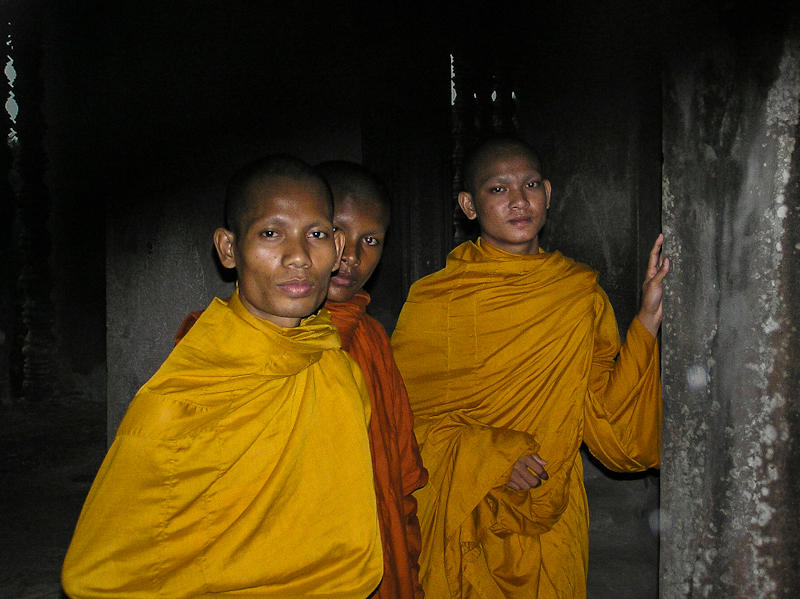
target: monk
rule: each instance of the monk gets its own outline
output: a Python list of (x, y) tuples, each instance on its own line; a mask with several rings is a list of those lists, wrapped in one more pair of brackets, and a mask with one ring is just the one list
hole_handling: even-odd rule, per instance
[[(343, 347), (357, 362), (365, 378), (371, 401), (371, 416), (369, 438), (384, 558), (384, 576), (378, 588), (370, 597), (377, 599), (421, 599), (423, 594), (419, 579), (420, 528), (416, 512), (416, 500), (412, 494), (428, 481), (413, 431), (413, 420), (406, 391), (393, 357), (389, 339), (381, 324), (365, 312), (371, 298), (363, 288), (377, 267), (382, 254), (390, 221), (389, 195), (381, 182), (363, 166), (347, 161), (331, 161), (317, 165), (317, 170), (330, 185), (334, 199), (334, 227), (344, 235), (344, 249), (338, 270), (331, 279), (325, 305), (339, 333)], [(197, 312), (186, 317), (176, 337), (176, 342), (189, 330), (201, 313)]]
[(367, 432), (370, 411), (369, 397), (359, 368), (340, 347), (340, 340), (327, 311), (317, 311), (326, 294), (331, 273), (338, 267), (344, 239), (332, 224), (332, 199), (327, 185), (309, 165), (293, 157), (272, 156), (243, 168), (230, 182), (226, 198), (226, 227), (215, 230), (214, 243), (222, 265), (237, 271), (238, 285), (230, 300), (215, 299), (160, 368), (134, 397), (86, 500), (63, 566), (62, 583), (70, 598), (201, 597), (301, 598), (308, 597), (363, 599), (379, 584), (382, 574), (382, 556)]
[(585, 598), (588, 554), (588, 511), (579, 450), (583, 442), (606, 467), (619, 472), (641, 471), (659, 466), (661, 399), (657, 333), (662, 317), (662, 282), (669, 269), (669, 260), (660, 258), (663, 236), (659, 236), (650, 254), (641, 307), (622, 346), (612, 308), (593, 271), (557, 252), (544, 252), (538, 240), (551, 200), (551, 187), (531, 146), (519, 140), (500, 137), (481, 142), (468, 156), (463, 169), (465, 189), (457, 197), (464, 214), (479, 224), (480, 238), (461, 244), (449, 254), (445, 268), (413, 284), (391, 340), (397, 361), (407, 386), (423, 459), (430, 474), (429, 484), (417, 493), (422, 534), (421, 579), (427, 598)]
[(372, 412), (369, 435), (384, 556), (384, 578), (373, 597), (377, 599), (420, 599), (424, 596), (419, 581), (420, 532), (416, 501), (412, 493), (428, 482), (413, 430), (413, 419), (405, 386), (395, 363), (389, 339), (383, 326), (365, 311), (371, 297), (363, 289), (380, 261), (390, 220), (390, 206), (387, 191), (372, 173), (354, 163), (335, 161), (318, 165), (317, 169), (330, 185), (334, 198), (334, 227), (344, 233), (345, 242), (339, 270), (331, 277), (326, 306), (342, 340), (342, 346), (360, 366), (370, 393)]

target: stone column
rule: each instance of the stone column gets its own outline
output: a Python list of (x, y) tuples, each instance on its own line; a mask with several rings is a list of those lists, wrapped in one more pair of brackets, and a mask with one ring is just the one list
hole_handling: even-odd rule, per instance
[(666, 319), (663, 328), (664, 415), (661, 520), (661, 598), (687, 597), (795, 597), (800, 584), (798, 450), (800, 427), (800, 359), (798, 325), (800, 318), (800, 148), (797, 144), (800, 91), (800, 38), (794, 14), (761, 5), (742, 15), (729, 8), (690, 16), (667, 37), (663, 116), (663, 214), (666, 249), (673, 261), (665, 302)]

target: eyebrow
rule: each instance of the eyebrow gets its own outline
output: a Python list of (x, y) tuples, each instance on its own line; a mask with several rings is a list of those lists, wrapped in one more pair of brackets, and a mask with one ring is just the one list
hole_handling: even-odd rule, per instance
[[(384, 235), (385, 231), (381, 232), (380, 230), (370, 230), (363, 232), (362, 236), (365, 235), (370, 235), (377, 236)], [(334, 218), (334, 220), (333, 225), (342, 228), (342, 225), (337, 225)]]
[[(293, 218), (282, 215), (265, 215), (264, 217), (253, 219), (251, 226), (283, 225), (282, 226), (294, 224), (296, 222)], [(306, 224), (306, 228), (325, 226), (332, 226), (332, 222), (324, 219), (318, 219)]]
[[(506, 182), (515, 178), (516, 177), (510, 177), (506, 175), (497, 175), (488, 177), (484, 181), (484, 185), (492, 182)], [(526, 174), (520, 178), (526, 180), (538, 177), (539, 178), (543, 178), (539, 171), (532, 171)]]

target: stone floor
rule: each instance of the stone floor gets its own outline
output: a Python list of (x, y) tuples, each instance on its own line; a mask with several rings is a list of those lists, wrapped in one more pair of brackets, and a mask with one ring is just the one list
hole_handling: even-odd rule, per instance
[[(24, 409), (3, 404), (0, 409), (0, 450), (2, 457), (0, 472), (0, 512), (3, 516), (0, 531), (0, 597), (18, 599), (63, 598), (59, 578), (61, 564), (84, 499), (105, 452), (104, 407), (67, 401), (59, 404), (28, 406)], [(67, 407), (71, 402), (79, 407)]]
[(658, 573), (659, 540), (650, 523), (656, 522), (659, 497), (659, 478), (657, 474), (625, 475), (610, 474), (594, 465), (592, 461), (584, 457), (585, 481), (590, 511), (590, 557), (587, 595), (589, 599), (658, 599)]
[[(0, 473), (0, 510), (2, 514), (0, 533), (0, 597), (12, 599), (63, 599), (59, 578), (60, 567), (83, 501), (105, 451), (103, 407), (85, 402), (66, 401), (55, 404), (21, 408), (4, 403), (0, 407), (0, 447), (3, 457)], [(586, 482), (592, 516), (590, 568), (588, 595), (589, 599), (648, 599), (657, 597), (658, 543), (656, 535), (651, 532), (648, 521), (658, 500), (658, 477), (653, 475), (610, 478), (585, 459)]]

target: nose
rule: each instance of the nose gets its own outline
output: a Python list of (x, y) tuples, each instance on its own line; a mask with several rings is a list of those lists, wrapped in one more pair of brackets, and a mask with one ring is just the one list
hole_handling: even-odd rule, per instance
[(283, 262), (284, 266), (298, 268), (308, 268), (311, 264), (311, 259), (307, 239), (303, 236), (300, 238), (287, 240), (284, 253)]
[(359, 266), (360, 262), (360, 250), (358, 242), (355, 240), (347, 240), (342, 255), (341, 262), (351, 267)]
[(527, 206), (530, 202), (528, 195), (528, 191), (526, 188), (518, 187), (512, 188), (509, 200), (509, 205), (514, 208), (522, 208)]

